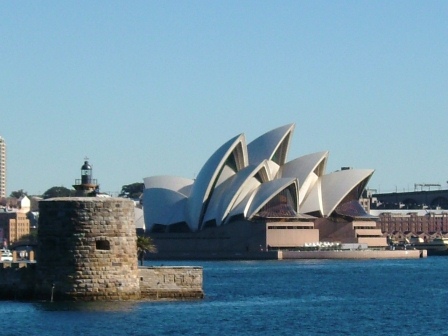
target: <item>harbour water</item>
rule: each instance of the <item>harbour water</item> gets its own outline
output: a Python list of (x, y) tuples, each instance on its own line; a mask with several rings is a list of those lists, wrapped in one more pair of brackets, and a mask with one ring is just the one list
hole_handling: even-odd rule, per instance
[(0, 302), (0, 330), (3, 335), (208, 335), (448, 335), (448, 314), (447, 310), (448, 294), (448, 257), (430, 257), (425, 259), (402, 260), (311, 260), (281, 261), (164, 262), (163, 265), (194, 265), (203, 266), (205, 299), (196, 301), (172, 302), (52, 303), (33, 303), (10, 301)]

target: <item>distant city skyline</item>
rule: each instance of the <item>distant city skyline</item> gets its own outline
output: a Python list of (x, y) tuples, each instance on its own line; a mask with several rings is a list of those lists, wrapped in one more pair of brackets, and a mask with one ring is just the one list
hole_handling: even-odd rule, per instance
[(6, 171), (6, 144), (4, 139), (3, 139), (0, 134), (0, 197), (6, 197), (6, 176), (7, 178)]
[(160, 1), (44, 2), (0, 2), (1, 72), (0, 134), (8, 144), (7, 195), (22, 188), (30, 194), (41, 194), (53, 186), (70, 187), (79, 176), (84, 157), (88, 157), (102, 192), (119, 192), (123, 185), (142, 181), (147, 176), (168, 175), (194, 178), (216, 147), (244, 131), (248, 142), (268, 130), (291, 123), (297, 124), (288, 159), (315, 152), (329, 151), (327, 171), (334, 171), (346, 166), (360, 169), (371, 168), (375, 171), (367, 187), (383, 192), (413, 190), (415, 183), (440, 184), (444, 189), (447, 185), (448, 147), (445, 137), (448, 120), (448, 27), (447, 23), (448, 1), (401, 1), (385, 2), (363, 1), (288, 1), (164, 2)]

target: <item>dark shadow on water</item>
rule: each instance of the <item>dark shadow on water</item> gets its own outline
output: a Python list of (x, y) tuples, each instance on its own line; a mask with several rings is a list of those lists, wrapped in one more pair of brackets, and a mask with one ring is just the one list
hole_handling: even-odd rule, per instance
[(111, 302), (38, 302), (33, 304), (37, 310), (48, 311), (63, 311), (86, 312), (127, 312), (135, 310), (139, 303), (135, 302), (109, 301)]

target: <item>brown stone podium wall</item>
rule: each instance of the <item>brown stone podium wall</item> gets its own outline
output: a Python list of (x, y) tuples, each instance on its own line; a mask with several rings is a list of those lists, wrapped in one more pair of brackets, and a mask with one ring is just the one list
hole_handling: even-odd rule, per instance
[(134, 203), (128, 199), (116, 198), (73, 197), (71, 198), (57, 198), (41, 201), (39, 205), (40, 214), (39, 218), (36, 285), (36, 296), (47, 299), (51, 296), (56, 300), (81, 300), (85, 301), (102, 300), (132, 300), (140, 298), (140, 292), (136, 245), (136, 232), (134, 222)]

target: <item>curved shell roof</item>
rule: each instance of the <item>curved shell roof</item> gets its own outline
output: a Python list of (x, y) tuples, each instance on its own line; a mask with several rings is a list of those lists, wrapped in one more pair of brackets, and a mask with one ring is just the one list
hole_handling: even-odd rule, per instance
[[(213, 153), (203, 166), (195, 180), (180, 177), (162, 176), (144, 178), (145, 188), (143, 200), (145, 224), (149, 231), (154, 225), (169, 225), (186, 223), (191, 231), (201, 230), (206, 225), (224, 225), (235, 217), (251, 220), (256, 216), (266, 216), (270, 207), (287, 193), (288, 207), (297, 213), (296, 220), (299, 216), (310, 214), (324, 217), (333, 215), (338, 205), (351, 200), (358, 200), (373, 172), (371, 169), (350, 169), (327, 174), (325, 172), (328, 156), (326, 151), (305, 155), (288, 162), (286, 160), (295, 124), (288, 124), (265, 133), (247, 145), (244, 134), (237, 135), (226, 142)], [(260, 212), (263, 207), (268, 210)]]
[(292, 186), (294, 189), (294, 193), (296, 197), (294, 201), (294, 210), (298, 213), (298, 201), (297, 197), (298, 193), (298, 182), (297, 178), (283, 178), (264, 183), (257, 189), (255, 193), (252, 201), (248, 210), (248, 218), (250, 219), (259, 212), (262, 207), (266, 204), (275, 196), (283, 190), (288, 187)]
[(308, 194), (309, 190), (313, 187), (316, 182), (324, 173), (328, 156), (328, 151), (322, 151), (324, 152), (319, 152), (302, 156), (294, 160), (288, 162), (281, 167), (278, 174), (278, 177), (297, 177), (300, 183), (299, 196), (299, 204), (301, 204)]
[(216, 186), (219, 180), (220, 172), (225, 171), (226, 175), (230, 175), (229, 170), (233, 169), (235, 173), (247, 166), (247, 153), (245, 139), (244, 135), (242, 134), (233, 138), (220, 147), (208, 160), (202, 168), (197, 177), (193, 185), (190, 196), (187, 201), (188, 207), (188, 225), (198, 230), (206, 210), (207, 201), (211, 196), (213, 190)]
[(347, 170), (343, 170), (322, 176), (322, 184), (321, 182), (323, 205), (323, 216), (330, 216), (334, 210), (345, 198), (352, 190), (359, 186), (361, 186), (356, 194), (356, 199), (359, 199), (368, 179), (372, 176), (374, 170), (370, 169), (351, 169)]
[(313, 187), (305, 201), (300, 206), (300, 211), (306, 213), (312, 213), (319, 212), (322, 216), (327, 217), (331, 215), (334, 210), (346, 197), (351, 192), (359, 186), (360, 187), (353, 197), (354, 199), (358, 200), (368, 180), (375, 170), (367, 169), (350, 169), (348, 170), (343, 170), (331, 173), (327, 175), (323, 175)]
[[(144, 216), (146, 229), (150, 230), (155, 224), (168, 225), (180, 222), (185, 222), (186, 219), (185, 212), (187, 197), (177, 192), (168, 189), (154, 188), (144, 189), (143, 200)], [(190, 230), (195, 228), (190, 226)], [(157, 203), (153, 201), (157, 199)]]
[(255, 187), (260, 185), (264, 182), (269, 181), (269, 177), (268, 168), (265, 160), (257, 166), (251, 165), (241, 170), (236, 174), (229, 178), (215, 189), (210, 201), (204, 221), (215, 220), (217, 225), (219, 226), (229, 213), (234, 204), (245, 197), (249, 193), (253, 191)]
[(283, 165), (286, 160), (287, 153), (288, 151), (292, 133), (295, 127), (294, 123), (280, 127), (279, 127), (266, 133), (254, 140), (248, 145), (249, 161), (252, 164), (258, 164), (266, 159), (273, 161), (279, 165)]
[(144, 184), (146, 189), (157, 188), (162, 188), (167, 189), (181, 193), (185, 195), (185, 196), (189, 196), (194, 180), (181, 177), (169, 176), (154, 176), (150, 177), (144, 178)]

